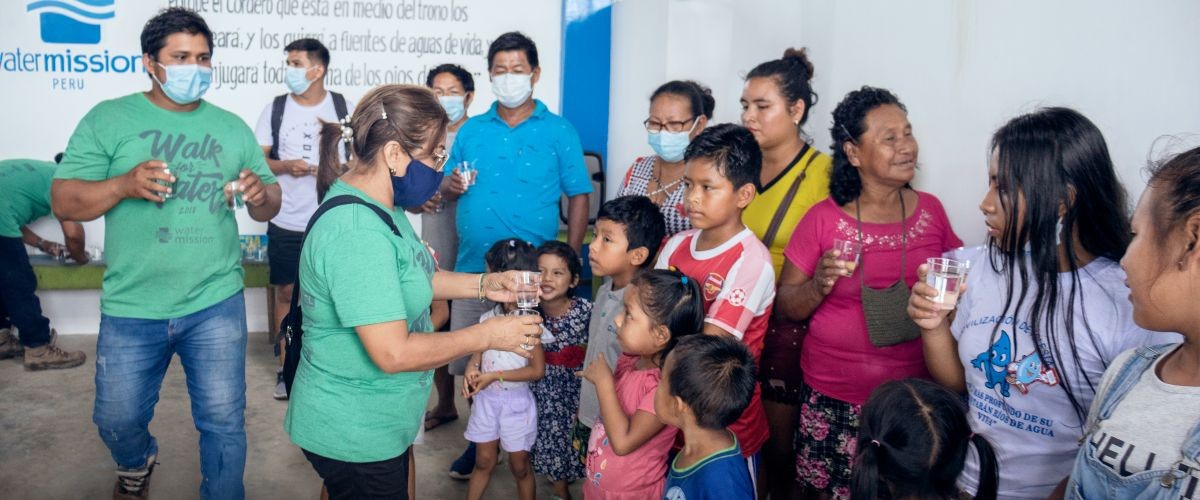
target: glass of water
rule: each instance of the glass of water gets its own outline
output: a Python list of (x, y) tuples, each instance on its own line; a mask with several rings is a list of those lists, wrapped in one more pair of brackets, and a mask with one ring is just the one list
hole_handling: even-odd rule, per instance
[(838, 239), (834, 239), (832, 249), (839, 252), (837, 260), (844, 262), (846, 267), (851, 275), (856, 269), (860, 259), (862, 250), (862, 245), (857, 241)]
[(940, 310), (951, 310), (956, 307), (961, 288), (965, 283), (970, 265), (969, 261), (962, 261), (946, 258), (928, 258), (927, 262), (928, 266), (925, 282), (936, 290), (937, 294), (932, 300), (939, 305)]
[(469, 187), (475, 184), (477, 175), (477, 171), (470, 161), (461, 161), (455, 171), (457, 175), (459, 175), (464, 185)]
[(226, 206), (229, 210), (234, 211), (241, 209), (245, 207), (242, 188), (237, 180), (232, 180), (224, 186), (224, 194), (226, 198)]
[[(174, 183), (168, 179), (154, 179), (155, 183), (173, 190)], [(172, 192), (162, 193), (162, 196), (164, 200), (172, 198), (174, 195), (173, 191)], [(163, 174), (172, 175), (169, 169), (163, 168)]]
[(517, 308), (525, 310), (534, 310), (539, 304), (541, 276), (541, 272), (525, 271), (521, 271), (518, 275), (518, 291), (516, 292), (517, 300)]

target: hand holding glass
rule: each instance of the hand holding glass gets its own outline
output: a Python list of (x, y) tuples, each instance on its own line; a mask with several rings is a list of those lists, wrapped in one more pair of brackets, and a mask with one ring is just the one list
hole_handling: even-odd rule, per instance
[(245, 204), (242, 188), (237, 180), (232, 180), (224, 186), (224, 194), (226, 198), (226, 206), (229, 210), (234, 211), (244, 208)]
[(967, 275), (970, 265), (969, 261), (961, 261), (945, 258), (927, 258), (928, 268), (925, 279), (926, 284), (933, 288), (938, 294), (930, 299), (937, 304), (942, 311), (951, 310), (956, 307), (961, 288), (965, 284)]
[(862, 246), (859, 242), (839, 239), (834, 239), (832, 249), (839, 252), (837, 260), (843, 262), (848, 272), (847, 276), (852, 275), (857, 268), (861, 254)]
[(538, 306), (539, 300), (541, 277), (541, 272), (525, 271), (521, 271), (517, 277), (518, 290), (516, 292), (517, 304), (518, 310), (513, 313), (513, 315), (523, 315), (528, 313), (521, 313), (522, 310), (531, 311)]

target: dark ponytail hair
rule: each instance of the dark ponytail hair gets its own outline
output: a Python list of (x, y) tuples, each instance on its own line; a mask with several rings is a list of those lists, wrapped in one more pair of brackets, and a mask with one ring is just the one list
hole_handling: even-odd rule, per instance
[(696, 281), (675, 270), (651, 270), (637, 274), (630, 283), (638, 289), (639, 303), (654, 325), (663, 325), (670, 331), (671, 337), (667, 345), (659, 354), (659, 361), (663, 361), (680, 338), (701, 332), (704, 325), (704, 307), (700, 286)]
[[(545, 255), (552, 255), (561, 259), (566, 262), (568, 271), (571, 275), (571, 281), (581, 278), (582, 266), (578, 254), (572, 247), (567, 244), (557, 240), (548, 240), (541, 245), (538, 249), (538, 256)], [(567, 292), (567, 297), (573, 297), (578, 285), (570, 288)]]
[[(369, 166), (388, 142), (397, 141), (409, 156), (438, 144), (445, 135), (449, 119), (434, 93), (427, 88), (413, 85), (383, 85), (372, 89), (365, 94), (349, 118), (349, 127), (352, 131), (352, 137), (345, 145), (351, 154), (353, 164), (359, 167)], [(320, 134), (320, 146), (318, 176), (318, 195), (322, 200), (330, 185), (349, 168), (342, 163), (342, 157), (338, 146), (343, 140), (343, 125), (339, 122), (322, 122)]]
[(975, 498), (981, 500), (994, 500), (997, 494), (998, 472), (994, 451), (986, 439), (972, 433), (967, 416), (967, 409), (961, 397), (930, 380), (910, 379), (886, 382), (875, 389), (861, 410), (859, 432), (851, 479), (851, 498), (861, 499), (892, 498), (957, 498), (956, 480), (964, 467), (970, 445), (974, 443), (979, 459), (981, 475)]
[(806, 48), (787, 48), (781, 58), (764, 62), (758, 65), (747, 74), (746, 80), (753, 78), (768, 78), (772, 79), (789, 105), (793, 105), (798, 101), (804, 102), (805, 109), (798, 125), (805, 125), (811, 109), (818, 101), (818, 94), (813, 90), (811, 83), (814, 73), (814, 67), (806, 52)]
[(867, 127), (865, 120), (869, 112), (884, 105), (895, 105), (907, 112), (905, 107), (896, 96), (886, 89), (867, 86), (849, 92), (837, 106), (833, 112), (833, 122), (830, 131), (833, 142), (831, 146), (833, 161), (830, 183), (830, 195), (838, 205), (844, 205), (858, 198), (862, 190), (862, 180), (858, 169), (851, 164), (844, 150), (845, 143), (858, 144)]
[[(1200, 146), (1178, 154), (1163, 162), (1151, 165), (1148, 170), (1150, 175), (1148, 185), (1156, 190), (1157, 195), (1152, 206), (1154, 239), (1164, 247), (1168, 237), (1192, 216), (1200, 211)], [(1180, 256), (1172, 255), (1161, 259), (1165, 266), (1180, 261)], [(1189, 247), (1186, 252), (1194, 251), (1195, 247)]]
[[(1088, 254), (1118, 262), (1124, 255), (1131, 236), (1125, 191), (1118, 179), (1103, 135), (1091, 121), (1073, 109), (1051, 106), (1012, 119), (994, 133), (990, 147), (997, 157), (997, 188), (1001, 193), (1001, 208), (1008, 222), (1003, 235), (989, 239), (989, 260), (994, 271), (1005, 276), (1006, 288), (1002, 317), (1026, 310), (1033, 347), (1045, 365), (1062, 367), (1068, 358), (1081, 367), (1077, 343), (1098, 341), (1085, 313), (1079, 315), (1084, 332), (1076, 331), (1076, 302), (1083, 308), (1085, 287), (1080, 285), (1080, 259), (1072, 242), (1077, 238)], [(1060, 370), (1060, 385), (1082, 426), (1088, 410), (1086, 400), (1099, 384), (1083, 370)], [(1061, 237), (1070, 279), (1062, 279), (1057, 241)], [(989, 346), (1000, 336), (1001, 322), (995, 324)], [(1061, 235), (1056, 231), (1060, 205), (1064, 208)], [(1027, 352), (1028, 347), (1019, 350), (1015, 333), (1012, 337), (1012, 352)], [(1118, 297), (1111, 293), (1107, 300), (1117, 308)], [(1017, 207), (1020, 198), (1025, 200), (1023, 211)], [(1060, 345), (1069, 346), (1069, 352), (1061, 352)], [(1103, 289), (1093, 293), (1108, 294)]]
[(650, 98), (651, 103), (661, 95), (670, 95), (682, 97), (689, 102), (693, 117), (703, 116), (711, 120), (715, 109), (715, 100), (709, 88), (697, 82), (690, 80), (675, 80), (666, 83), (657, 88), (652, 94)]
[(496, 241), (485, 254), (484, 259), (489, 272), (498, 273), (512, 270), (527, 271), (538, 271), (537, 263), (538, 251), (533, 245), (523, 240), (512, 238)]

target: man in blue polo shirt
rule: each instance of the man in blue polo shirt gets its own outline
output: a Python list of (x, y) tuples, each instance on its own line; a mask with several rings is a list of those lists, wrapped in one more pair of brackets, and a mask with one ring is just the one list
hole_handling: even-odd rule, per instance
[[(470, 118), (459, 130), (451, 151), (442, 192), (447, 200), (458, 200), (457, 221), (459, 243), (455, 271), (476, 273), (485, 271), (484, 254), (495, 241), (516, 237), (536, 245), (557, 238), (559, 201), (563, 194), (569, 197), (568, 224), (568, 244), (580, 251), (587, 224), (588, 196), (592, 190), (578, 134), (567, 120), (549, 111), (543, 103), (531, 97), (540, 75), (537, 50), (532, 40), (518, 32), (509, 32), (498, 37), (488, 48), (488, 65), (492, 89), (498, 100), (486, 113)], [(478, 301), (455, 301), (452, 306), (451, 329), (456, 330), (477, 323), (480, 315), (491, 307)], [(462, 479), (468, 477), (474, 465), (474, 450), (470, 448), (451, 468), (451, 476)], [(473, 185), (467, 185), (460, 176), (451, 174), (465, 161), (476, 171)], [(450, 374), (464, 375), (466, 358), (450, 364)]]

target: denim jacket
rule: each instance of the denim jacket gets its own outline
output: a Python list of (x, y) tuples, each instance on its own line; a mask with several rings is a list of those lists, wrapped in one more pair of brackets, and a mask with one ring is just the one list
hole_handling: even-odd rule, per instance
[(1143, 471), (1123, 478), (1098, 461), (1095, 447), (1090, 438), (1098, 429), (1100, 422), (1109, 418), (1124, 398), (1138, 383), (1145, 371), (1152, 368), (1157, 359), (1175, 348), (1176, 344), (1139, 347), (1112, 379), (1108, 389), (1104, 394), (1098, 394), (1099, 403), (1089, 420), (1066, 492), (1066, 499), (1171, 499), (1200, 497), (1200, 491), (1186, 491), (1200, 488), (1195, 481), (1186, 480), (1187, 476), (1180, 468), (1186, 457), (1195, 463), (1200, 460), (1200, 418), (1181, 445), (1179, 458), (1171, 462), (1169, 467)]

